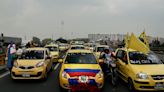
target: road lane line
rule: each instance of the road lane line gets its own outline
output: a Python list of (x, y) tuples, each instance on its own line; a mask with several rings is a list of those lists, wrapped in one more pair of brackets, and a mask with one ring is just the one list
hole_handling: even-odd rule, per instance
[(10, 74), (9, 70), (8, 72), (6, 72), (1, 75), (0, 74), (0, 79)]
[(54, 68), (55, 71), (58, 67), (60, 63), (57, 63), (57, 64)]

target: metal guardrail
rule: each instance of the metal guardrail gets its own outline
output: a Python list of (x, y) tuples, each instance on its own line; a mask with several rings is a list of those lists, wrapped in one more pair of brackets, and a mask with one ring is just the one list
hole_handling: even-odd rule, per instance
[(164, 54), (164, 47), (151, 47), (150, 49), (156, 53), (160, 54)]
[(153, 51), (164, 51), (164, 47), (151, 47), (150, 49)]

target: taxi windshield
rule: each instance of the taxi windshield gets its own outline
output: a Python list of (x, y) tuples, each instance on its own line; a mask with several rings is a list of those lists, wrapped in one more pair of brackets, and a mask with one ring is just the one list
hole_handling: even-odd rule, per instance
[(97, 63), (96, 59), (94, 55), (90, 53), (68, 53), (65, 61), (66, 64), (97, 64)]
[(44, 51), (42, 50), (31, 50), (23, 52), (21, 56), (20, 55), (19, 59), (44, 59)]
[(57, 47), (45, 47), (49, 49), (49, 51), (57, 51)]
[(70, 48), (73, 50), (80, 49), (86, 49), (84, 47), (76, 46), (78, 47), (74, 47)]
[(162, 64), (162, 63), (158, 57), (152, 52), (148, 53), (147, 55), (140, 52), (134, 51), (136, 52), (129, 52), (129, 57), (131, 65), (132, 64)]

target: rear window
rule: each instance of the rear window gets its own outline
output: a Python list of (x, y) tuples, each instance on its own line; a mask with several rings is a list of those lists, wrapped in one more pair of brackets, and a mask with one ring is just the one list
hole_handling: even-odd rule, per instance
[(57, 47), (52, 47), (48, 46), (50, 47), (45, 47), (49, 49), (49, 51), (58, 51)]
[(72, 50), (81, 49), (86, 49), (83, 47), (78, 46), (76, 47), (71, 47)]

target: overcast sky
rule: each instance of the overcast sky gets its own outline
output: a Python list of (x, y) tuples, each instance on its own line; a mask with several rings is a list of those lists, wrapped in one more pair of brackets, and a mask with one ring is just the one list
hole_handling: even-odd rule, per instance
[(0, 32), (8, 36), (14, 36), (21, 37), (25, 38), (25, 34), (27, 39), (31, 39), (32, 36), (36, 36), (42, 39), (47, 37), (51, 38), (52, 37), (55, 39), (61, 36), (68, 38), (85, 37), (90, 33), (115, 34), (119, 33), (121, 34), (125, 34), (128, 32), (133, 32), (137, 34), (141, 33), (145, 27), (147, 35), (155, 36), (164, 37), (164, 0), (0, 0)]

